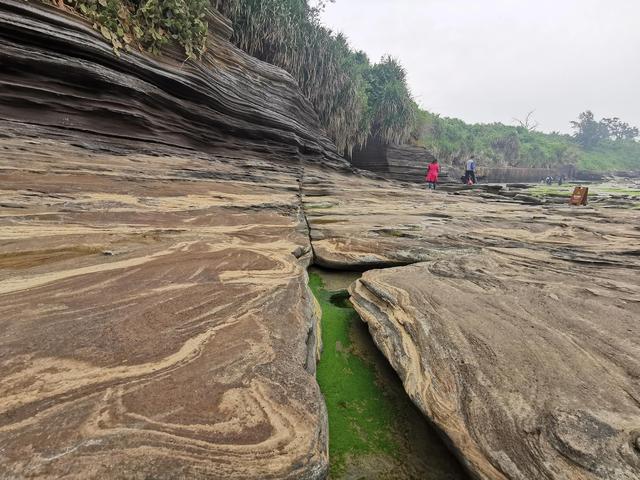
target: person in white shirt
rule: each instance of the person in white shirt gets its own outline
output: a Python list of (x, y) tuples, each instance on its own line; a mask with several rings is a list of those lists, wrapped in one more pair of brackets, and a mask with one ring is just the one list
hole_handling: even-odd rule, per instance
[(473, 185), (477, 183), (476, 174), (475, 175), (476, 169), (476, 164), (475, 157), (476, 156), (472, 155), (466, 163), (465, 170), (464, 183), (469, 184), (470, 179)]

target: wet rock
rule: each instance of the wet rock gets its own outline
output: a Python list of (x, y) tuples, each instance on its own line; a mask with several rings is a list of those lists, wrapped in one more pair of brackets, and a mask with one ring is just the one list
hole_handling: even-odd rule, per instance
[(516, 194), (513, 198), (516, 200), (526, 204), (537, 205), (543, 204), (544, 202), (542, 199), (528, 195), (520, 194)]

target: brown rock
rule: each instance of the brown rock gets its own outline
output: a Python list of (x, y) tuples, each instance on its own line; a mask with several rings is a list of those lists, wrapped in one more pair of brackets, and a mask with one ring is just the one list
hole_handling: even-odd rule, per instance
[[(309, 240), (296, 209), (297, 194), (285, 188), (296, 183), (295, 173), (261, 171), (259, 165), (237, 161), (233, 165), (210, 158), (97, 155), (59, 142), (40, 140), (37, 146), (18, 140), (0, 142), (9, 155), (0, 161), (3, 195), (22, 195), (30, 188), (41, 192), (21, 214), (0, 210), (0, 457), (0, 477), (81, 478), (323, 478), (328, 466), (325, 407), (314, 377), (317, 348), (314, 304), (305, 284), (310, 254), (290, 254)], [(182, 174), (185, 168), (196, 171), (224, 169), (231, 178), (248, 168), (271, 179), (270, 185), (240, 181), (211, 180)], [(16, 165), (27, 165), (32, 173), (11, 170)], [(127, 176), (132, 170), (143, 172), (144, 178)], [(110, 168), (108, 173), (96, 173), (102, 166)]]
[(491, 250), (477, 254), (470, 254), (398, 268), (367, 272), (352, 288), (352, 302), (368, 325), (375, 341), (399, 373), (410, 396), (428, 417), (445, 433), (468, 466), (479, 478), (636, 479), (640, 471), (640, 455), (631, 446), (640, 425), (640, 338), (636, 326), (640, 313), (640, 287), (632, 270), (599, 269), (571, 266), (542, 253)]
[(637, 212), (613, 209), (530, 206), (424, 190), (388, 181), (352, 175), (318, 125), (317, 117), (289, 75), (243, 54), (228, 43), (229, 25), (212, 16), (209, 55), (199, 64), (122, 52), (119, 59), (95, 31), (77, 19), (28, 3), (5, 0), (0, 5), (0, 150), (0, 345), (0, 477), (83, 478), (322, 478), (327, 474), (326, 413), (313, 373), (319, 352), (317, 307), (307, 290), (305, 268), (313, 258), (321, 265), (352, 269), (424, 263), (366, 275), (353, 289), (355, 302), (416, 402), (450, 438), (470, 469), (484, 478), (637, 478), (638, 341), (637, 337), (639, 242)]
[(421, 409), (442, 431), (472, 473), (485, 479), (634, 479), (640, 477), (640, 456), (634, 446), (640, 426), (640, 340), (637, 322), (640, 317), (640, 270), (638, 214), (622, 209), (529, 206), (417, 189), (396, 184), (305, 169), (305, 178), (317, 179), (302, 189), (325, 194), (303, 196), (312, 233), (316, 262), (340, 268), (365, 268), (373, 266), (413, 265), (366, 272), (352, 287), (352, 300), (378, 345), (400, 375), (409, 394)]
[(313, 374), (318, 353), (317, 312), (307, 285), (306, 267), (313, 257), (298, 195), (303, 161), (347, 168), (318, 126), (317, 117), (288, 74), (247, 56), (229, 44), (223, 19), (213, 20), (208, 56), (199, 64), (122, 52), (118, 59), (99, 35), (79, 20), (38, 4), (7, 0), (0, 3), (0, 205), (0, 294), (0, 478), (255, 478), (324, 479), (328, 470), (326, 409)]

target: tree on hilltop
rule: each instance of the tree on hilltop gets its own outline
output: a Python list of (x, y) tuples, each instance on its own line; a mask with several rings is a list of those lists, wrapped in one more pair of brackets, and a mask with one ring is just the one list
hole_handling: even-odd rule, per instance
[(578, 121), (572, 121), (571, 125), (575, 132), (574, 137), (579, 144), (586, 149), (591, 149), (593, 148), (609, 137), (609, 131), (607, 127), (600, 122), (596, 121), (593, 112), (588, 110), (579, 115)]
[(592, 149), (606, 140), (621, 141), (630, 140), (634, 140), (638, 137), (640, 133), (637, 127), (630, 126), (628, 123), (621, 121), (618, 117), (606, 118), (596, 121), (593, 112), (588, 110), (579, 115), (578, 121), (572, 121), (571, 125), (575, 132), (574, 137), (579, 144), (587, 150)]

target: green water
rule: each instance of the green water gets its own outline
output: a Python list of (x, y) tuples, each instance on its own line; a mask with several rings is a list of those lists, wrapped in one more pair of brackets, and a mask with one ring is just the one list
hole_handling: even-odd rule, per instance
[(331, 465), (331, 479), (412, 479), (437, 480), (466, 478), (459, 464), (405, 393), (399, 379), (384, 357), (376, 348), (365, 325), (349, 303), (345, 286), (356, 278), (353, 273), (339, 274), (313, 269), (310, 273), (310, 286), (322, 308), (322, 337), (324, 349), (317, 371), (317, 379), (326, 401), (329, 419), (329, 449)]

